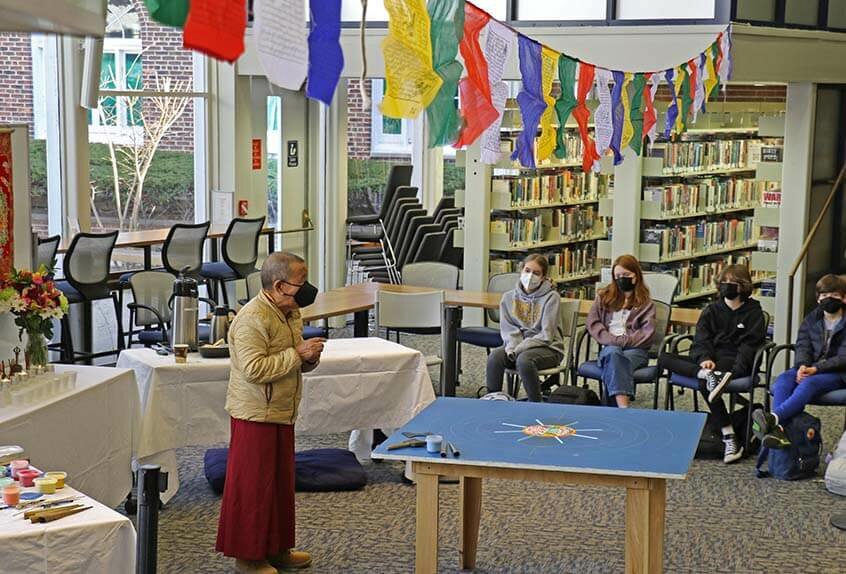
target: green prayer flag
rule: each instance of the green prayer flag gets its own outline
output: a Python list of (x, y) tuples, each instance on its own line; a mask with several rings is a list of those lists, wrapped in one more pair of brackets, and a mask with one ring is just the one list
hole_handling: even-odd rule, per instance
[(714, 42), (711, 47), (713, 61), (714, 63), (714, 71), (715, 69), (714, 78), (715, 82), (711, 91), (707, 99), (715, 98), (718, 97), (720, 89), (720, 79), (719, 75), (716, 70), (716, 66), (717, 60), (719, 53), (719, 47), (718, 42)]
[(561, 91), (559, 96), (555, 103), (555, 109), (559, 123), (559, 128), (556, 135), (556, 148), (554, 152), (557, 159), (562, 159), (566, 157), (566, 147), (564, 142), (565, 124), (571, 113), (577, 104), (575, 93), (575, 78), (577, 61), (564, 54), (560, 54), (558, 61), (558, 72)]
[(442, 78), (443, 83), (434, 99), (426, 110), (429, 128), (429, 139), (428, 146), (432, 148), (447, 145), (456, 141), (462, 124), (457, 105), (458, 84), (464, 68), (456, 59), (459, 44), (463, 36), (465, 0), (429, 0), (428, 7), (431, 23), (430, 34), (432, 45), (433, 70)]
[(644, 73), (636, 73), (632, 82), (633, 86), (631, 103), (630, 108), (630, 118), (634, 133), (630, 142), (629, 146), (636, 154), (640, 155), (642, 146), (643, 136), (643, 92), (646, 85), (646, 77)]
[(687, 124), (693, 99), (690, 92), (691, 82), (690, 73), (686, 64), (681, 64), (680, 69), (683, 76), (680, 98), (681, 102), (680, 114), (681, 124), (681, 133), (687, 130)]
[(183, 27), (186, 20), (189, 9), (190, 0), (145, 0), (146, 5), (152, 19), (164, 25), (181, 28)]

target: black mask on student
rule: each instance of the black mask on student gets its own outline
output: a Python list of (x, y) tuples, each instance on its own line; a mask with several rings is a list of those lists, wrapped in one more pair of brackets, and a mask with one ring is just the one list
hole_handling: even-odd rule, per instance
[(843, 306), (843, 302), (839, 299), (828, 297), (820, 300), (819, 306), (826, 312), (833, 314), (837, 313)]
[(302, 284), (302, 285), (293, 298), (300, 309), (311, 305), (315, 300), (318, 293), (318, 289), (307, 281)]
[(720, 295), (726, 299), (733, 300), (739, 297), (739, 285), (732, 283), (721, 283), (719, 286), (719, 291)]
[(615, 282), (617, 286), (621, 291), (626, 292), (631, 292), (634, 288), (634, 283), (632, 278), (627, 276), (615, 278)]

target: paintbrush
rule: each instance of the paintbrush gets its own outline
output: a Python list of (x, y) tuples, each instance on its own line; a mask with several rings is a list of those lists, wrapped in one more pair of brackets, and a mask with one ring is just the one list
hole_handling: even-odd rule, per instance
[[(94, 507), (91, 506), (86, 506), (88, 507), (61, 509), (55, 509), (52, 511), (46, 511), (31, 519), (31, 523), (46, 523), (79, 513)], [(53, 512), (50, 514), (45, 516), (46, 512)]]
[(24, 519), (30, 519), (34, 516), (42, 513), (63, 510), (70, 508), (75, 508), (83, 506), (82, 504), (70, 504), (72, 505), (40, 509), (36, 509), (25, 511), (23, 514)]
[(43, 509), (81, 499), (83, 496), (72, 496), (63, 498), (49, 500), (39, 499), (31, 501), (26, 501), (25, 503), (19, 504), (16, 508), (23, 511), (15, 514), (16, 517), (37, 507)]

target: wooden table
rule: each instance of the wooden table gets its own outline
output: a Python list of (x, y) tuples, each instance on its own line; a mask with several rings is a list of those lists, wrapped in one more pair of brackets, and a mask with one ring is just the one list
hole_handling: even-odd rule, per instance
[[(392, 292), (409, 293), (432, 291), (432, 288), (406, 285), (395, 285), (376, 283), (359, 283), (335, 289), (319, 294), (314, 304), (301, 310), (304, 322), (312, 321), (354, 313), (354, 337), (368, 337), (368, 312), (376, 303), (378, 291), (383, 290)], [(490, 309), (497, 309), (503, 295), (499, 293), (458, 290), (445, 290), (444, 329), (442, 335), (442, 396), (454, 396), (458, 376), (457, 351), (457, 331), (461, 324), (463, 307)], [(699, 318), (700, 310), (673, 307), (670, 321), (675, 325), (694, 326)], [(580, 311), (584, 316), (588, 313), (593, 302), (589, 300), (581, 300)]]

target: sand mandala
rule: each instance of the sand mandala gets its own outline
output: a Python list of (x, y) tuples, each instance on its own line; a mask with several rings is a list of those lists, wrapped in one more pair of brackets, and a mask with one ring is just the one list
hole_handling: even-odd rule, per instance
[(576, 437), (594, 440), (598, 440), (598, 437), (579, 434), (581, 432), (600, 432), (604, 429), (591, 429), (575, 428), (579, 421), (575, 421), (564, 424), (546, 424), (536, 419), (535, 424), (527, 425), (522, 425), (502, 422), (502, 426), (515, 427), (520, 430), (497, 430), (493, 432), (498, 434), (517, 433), (527, 435), (517, 441), (520, 442), (533, 438), (547, 439), (553, 438), (563, 445), (561, 438)]

